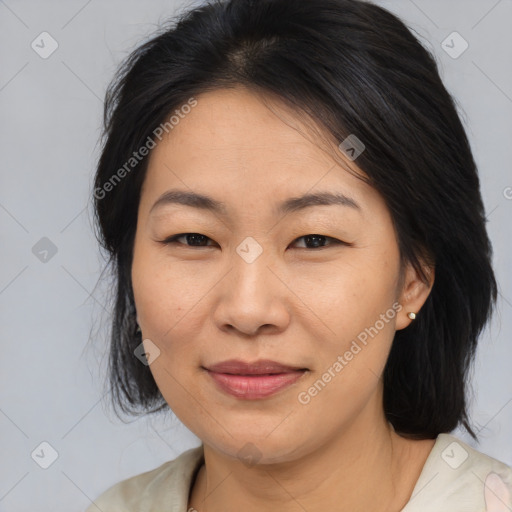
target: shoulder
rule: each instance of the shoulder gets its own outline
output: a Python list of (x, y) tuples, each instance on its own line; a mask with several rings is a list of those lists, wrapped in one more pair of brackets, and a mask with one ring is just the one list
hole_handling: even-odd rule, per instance
[(443, 433), (439, 435), (433, 448), (427, 460), (409, 502), (402, 512), (423, 512), (432, 510), (438, 512), (507, 512), (512, 510), (512, 468), (501, 461), (483, 453), (450, 434)]
[(203, 444), (201, 446), (187, 450), (174, 459), (165, 463), (154, 469), (131, 477), (114, 484), (93, 501), (85, 512), (151, 512), (165, 509), (174, 510), (174, 504), (177, 510), (186, 509), (190, 486), (195, 472), (203, 462)]

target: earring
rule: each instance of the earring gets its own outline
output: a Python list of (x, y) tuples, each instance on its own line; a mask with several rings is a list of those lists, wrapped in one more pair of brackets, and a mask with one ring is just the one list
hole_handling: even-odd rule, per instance
[(414, 320), (416, 318), (416, 314), (414, 312), (410, 312), (406, 315), (412, 320)]
[(141, 329), (139, 325), (137, 323), (136, 334), (140, 334), (141, 333)]

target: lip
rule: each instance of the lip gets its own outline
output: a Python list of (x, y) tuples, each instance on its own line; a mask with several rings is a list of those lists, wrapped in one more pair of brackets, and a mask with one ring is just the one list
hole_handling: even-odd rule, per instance
[(238, 398), (251, 400), (265, 398), (275, 394), (285, 388), (291, 385), (306, 373), (307, 368), (286, 365), (270, 360), (260, 360), (250, 363), (239, 360), (228, 360), (205, 368), (220, 390)]
[(287, 365), (272, 360), (264, 359), (255, 361), (251, 363), (236, 359), (231, 359), (207, 367), (206, 369), (214, 372), (237, 375), (257, 375), (274, 374), (287, 373), (299, 370), (307, 370), (307, 368)]

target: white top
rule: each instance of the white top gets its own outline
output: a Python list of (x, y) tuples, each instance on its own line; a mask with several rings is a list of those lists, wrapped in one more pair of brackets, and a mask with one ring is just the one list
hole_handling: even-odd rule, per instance
[[(512, 512), (512, 468), (493, 458), (478, 451), (450, 434), (442, 433), (438, 437), (423, 467), (410, 499), (401, 512)], [(113, 485), (103, 492), (84, 512), (187, 512), (189, 493), (197, 471), (204, 462), (203, 444), (184, 452), (175, 459), (164, 463), (155, 469), (139, 474)]]

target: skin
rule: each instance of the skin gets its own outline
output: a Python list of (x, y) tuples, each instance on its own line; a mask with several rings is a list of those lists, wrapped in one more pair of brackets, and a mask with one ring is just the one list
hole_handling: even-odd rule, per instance
[[(396, 434), (384, 416), (382, 375), (395, 332), (411, 324), (406, 312), (419, 313), (433, 283), (424, 284), (411, 266), (400, 267), (399, 251), (391, 216), (380, 194), (346, 169), (359, 170), (332, 143), (330, 152), (304, 121), (282, 106), (241, 87), (198, 95), (198, 103), (152, 151), (140, 199), (132, 271), (137, 317), (144, 340), (151, 340), (161, 352), (149, 366), (156, 382), (173, 413), (204, 442), (205, 460), (190, 491), (189, 506), (201, 512), (251, 511), (399, 511), (408, 501), (434, 440), (411, 441)], [(310, 369), (297, 382), (265, 400), (242, 400), (221, 392), (203, 367), (234, 357), (251, 362), (261, 358)], [(373, 325), (395, 302), (403, 306), (308, 404), (299, 403), (298, 394), (309, 389), (365, 329)], [(341, 192), (358, 203), (361, 209), (338, 205), (318, 206), (276, 217), (273, 206), (290, 197), (326, 190)], [(182, 205), (166, 205), (149, 212), (160, 195), (173, 188), (205, 194), (226, 204), (226, 216)], [(250, 235), (264, 251), (249, 264), (235, 249)], [(254, 464), (244, 464), (237, 453), (249, 442), (256, 447), (259, 458)], [(209, 237), (200, 242), (184, 238), (168, 246), (160, 241), (182, 233), (198, 233)], [(319, 242), (320, 248), (302, 237), (318, 233), (353, 245), (331, 244), (329, 237)]]

